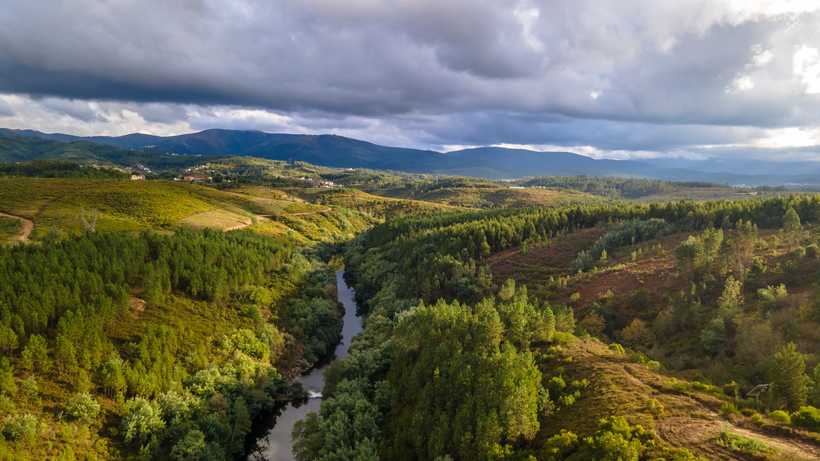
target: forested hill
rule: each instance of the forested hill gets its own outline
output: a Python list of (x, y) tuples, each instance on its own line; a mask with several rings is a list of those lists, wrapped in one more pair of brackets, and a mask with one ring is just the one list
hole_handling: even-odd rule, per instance
[[(327, 459), (592, 460), (816, 459), (820, 454), (820, 409), (820, 367), (811, 370), (818, 360), (816, 288), (799, 274), (819, 271), (816, 235), (820, 196), (758, 200), (613, 206), (604, 204), (533, 210), (502, 210), (395, 220), (369, 230), (346, 252), (347, 271), (361, 309), (367, 316), (364, 333), (353, 343), (352, 354), (329, 370), (322, 410), (296, 427), (299, 460)], [(669, 235), (692, 233), (674, 251), (679, 266), (659, 270), (656, 260)], [(640, 283), (628, 284), (622, 271), (633, 260), (647, 266)], [(792, 299), (778, 284), (784, 277), (806, 292)], [(759, 288), (760, 303), (742, 289), (744, 283)], [(666, 285), (666, 279), (677, 273), (682, 285)], [(756, 241), (758, 231), (776, 236), (765, 242)]]
[[(293, 160), (334, 167), (363, 168), (456, 175), (503, 179), (554, 175), (632, 176), (684, 181), (707, 181), (723, 183), (762, 185), (777, 185), (787, 183), (815, 184), (817, 179), (811, 179), (819, 172), (807, 167), (786, 175), (744, 174), (743, 168), (721, 171), (703, 170), (707, 165), (688, 162), (685, 168), (669, 163), (597, 159), (566, 152), (537, 152), (529, 150), (486, 147), (443, 153), (427, 150), (383, 146), (367, 142), (335, 135), (313, 135), (279, 134), (251, 131), (213, 129), (195, 133), (164, 137), (141, 134), (133, 134), (117, 137), (79, 137), (61, 134), (47, 134), (35, 131), (0, 129), (0, 160), (14, 161), (68, 157), (107, 160), (123, 165), (132, 165), (136, 163), (181, 162), (187, 156), (226, 156), (231, 155), (252, 156), (276, 160)], [(168, 158), (171, 153), (177, 158)]]

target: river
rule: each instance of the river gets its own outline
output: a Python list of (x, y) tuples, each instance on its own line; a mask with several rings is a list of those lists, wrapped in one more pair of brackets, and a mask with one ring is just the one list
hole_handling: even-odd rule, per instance
[[(276, 420), (274, 426), (263, 439), (257, 443), (261, 449), (253, 458), (257, 460), (280, 461), (291, 461), (296, 460), (291, 450), (292, 440), (292, 433), (295, 422), (301, 420), (310, 412), (319, 410), (322, 398), (310, 398), (307, 403), (297, 407), (289, 403)], [(335, 350), (335, 361), (346, 356), (352, 339), (362, 330), (362, 319), (356, 315), (357, 309), (352, 288), (347, 285), (343, 277), (343, 271), (336, 271), (337, 298), (344, 308), (342, 338)], [(324, 372), (325, 367), (315, 368), (308, 374), (297, 379), (309, 394), (317, 395), (322, 392), (324, 385)]]

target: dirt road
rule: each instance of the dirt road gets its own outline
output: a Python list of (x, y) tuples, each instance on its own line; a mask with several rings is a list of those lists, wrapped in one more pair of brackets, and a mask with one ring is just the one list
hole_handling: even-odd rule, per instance
[(14, 219), (21, 221), (21, 226), (18, 235), (12, 238), (12, 241), (21, 242), (27, 242), (32, 231), (34, 227), (34, 224), (32, 220), (23, 217), (0, 212), (0, 217), (4, 217)]

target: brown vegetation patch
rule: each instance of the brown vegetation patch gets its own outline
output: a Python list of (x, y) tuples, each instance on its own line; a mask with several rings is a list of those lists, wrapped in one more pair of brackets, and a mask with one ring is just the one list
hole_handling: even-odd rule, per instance
[[(768, 434), (750, 427), (740, 415), (737, 422), (726, 419), (717, 412), (725, 400), (718, 396), (688, 388), (678, 389), (684, 382), (631, 361), (628, 356), (618, 354), (599, 341), (592, 339), (581, 339), (564, 345), (565, 355), (573, 359), (564, 366), (567, 377), (589, 379), (590, 385), (574, 405), (547, 417), (542, 422), (538, 439), (542, 441), (566, 428), (582, 436), (595, 431), (599, 418), (616, 415), (625, 416), (631, 423), (654, 429), (660, 439), (672, 446), (686, 448), (711, 460), (735, 460), (752, 459), (747, 456), (729, 450), (715, 443), (722, 430), (759, 441), (782, 455), (780, 459), (808, 460), (820, 458), (820, 446), (802, 438)], [(652, 412), (648, 403), (654, 399), (663, 410)], [(546, 370), (555, 370), (550, 366)]]
[(604, 228), (596, 227), (581, 230), (554, 238), (547, 244), (532, 244), (525, 253), (521, 247), (515, 247), (492, 255), (486, 260), (495, 280), (503, 281), (508, 278), (513, 278), (518, 282), (532, 286), (536, 284), (545, 282), (551, 275), (556, 275), (568, 272), (572, 263), (578, 252), (590, 246), (602, 235), (606, 232)]

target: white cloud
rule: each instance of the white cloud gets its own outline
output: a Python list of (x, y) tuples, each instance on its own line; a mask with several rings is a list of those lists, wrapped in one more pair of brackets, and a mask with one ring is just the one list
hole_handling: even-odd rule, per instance
[(755, 67), (763, 67), (770, 63), (774, 59), (774, 54), (771, 50), (765, 49), (759, 44), (755, 44), (757, 45), (752, 46), (753, 57), (752, 58), (752, 62)]
[(765, 136), (751, 142), (749, 145), (753, 147), (778, 149), (783, 148), (794, 148), (814, 146), (820, 145), (820, 129), (814, 128), (808, 128), (791, 127), (787, 128), (766, 130)]
[(754, 88), (755, 84), (751, 77), (747, 75), (738, 75), (725, 90), (726, 93), (731, 94), (748, 91)]
[(795, 75), (799, 77), (804, 86), (806, 94), (816, 94), (820, 93), (820, 53), (817, 48), (811, 47), (803, 44), (795, 53), (793, 57), (793, 71)]

